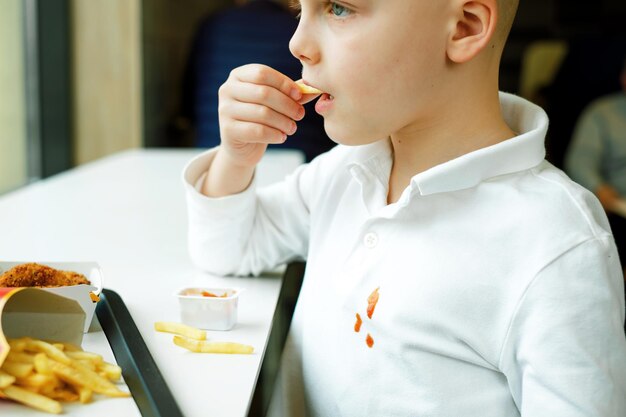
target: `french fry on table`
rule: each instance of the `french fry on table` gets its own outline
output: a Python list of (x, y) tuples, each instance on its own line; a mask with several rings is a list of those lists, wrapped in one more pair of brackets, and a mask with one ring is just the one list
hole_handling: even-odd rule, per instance
[(118, 381), (121, 377), (122, 370), (119, 366), (105, 362), (104, 362), (98, 366), (99, 372), (101, 374), (107, 378), (112, 381)]
[(16, 384), (26, 388), (33, 388), (37, 389), (42, 387), (51, 382), (54, 377), (52, 375), (48, 375), (37, 373), (32, 373), (24, 377), (16, 378)]
[(75, 352), (80, 351), (80, 352), (84, 351), (79, 347), (70, 343), (65, 342), (61, 342), (63, 343), (59, 343), (65, 348), (63, 350), (66, 352)]
[(199, 340), (206, 340), (206, 331), (195, 328), (184, 324), (173, 322), (155, 322), (154, 327), (156, 331), (165, 332), (179, 335), (184, 336), (188, 338)]
[(63, 343), (59, 343), (57, 342), (55, 343), (51, 343), (53, 346), (62, 351), (66, 350), (65, 349), (65, 345)]
[(11, 352), (23, 352), (26, 345), (26, 338), (21, 338), (19, 339), (14, 339), (8, 340)]
[(35, 365), (31, 364), (18, 362), (5, 361), (0, 368), (7, 373), (17, 378), (25, 377), (31, 373)]
[(52, 343), (28, 338), (8, 339), (11, 349), (7, 358), (0, 368), (0, 398), (12, 400), (49, 413), (58, 414), (62, 412), (61, 402), (74, 402), (87, 403), (92, 401), (94, 392), (112, 397), (129, 397), (130, 393), (121, 390), (112, 382), (121, 378), (121, 367), (105, 362), (101, 355), (83, 351), (78, 347), (63, 343)]
[(66, 356), (64, 352), (54, 345), (41, 340), (37, 340), (26, 337), (19, 339), (17, 339), (18, 343), (22, 342), (23, 344), (22, 351), (32, 352), (37, 353), (41, 352), (46, 354), (50, 358), (67, 365), (71, 363), (70, 359)]
[(239, 354), (249, 354), (253, 353), (254, 349), (252, 346), (231, 342), (212, 342), (202, 341), (186, 338), (178, 335), (173, 338), (174, 344), (194, 352), (201, 353)]
[(16, 378), (14, 376), (7, 373), (1, 370), (0, 371), (0, 389), (5, 388), (11, 385), (15, 382)]
[(64, 387), (58, 387), (54, 389), (50, 395), (50, 398), (62, 402), (76, 402), (79, 400), (79, 396), (74, 390), (74, 388)]
[(2, 394), (7, 398), (26, 405), (49, 413), (58, 414), (62, 413), (62, 407), (60, 403), (43, 395), (38, 394), (14, 385), (2, 389)]
[(66, 355), (72, 359), (81, 360), (87, 360), (97, 365), (103, 363), (103, 359), (101, 355), (89, 352), (81, 351), (77, 351), (73, 352), (66, 352)]
[(84, 387), (78, 387), (79, 402), (84, 403), (82, 404), (88, 403), (90, 402), (92, 398), (93, 392), (91, 389)]
[(47, 356), (43, 353), (39, 353), (34, 356), (34, 365), (35, 369), (38, 373), (47, 375), (51, 375), (53, 374), (51, 368), (50, 370), (49, 360)]
[(76, 386), (82, 386), (90, 389), (94, 392), (104, 394), (113, 397), (127, 397), (131, 395), (127, 392), (121, 391), (111, 382), (95, 372), (74, 361), (73, 366), (66, 365), (50, 359), (50, 365), (52, 370), (57, 377), (62, 380)]
[(21, 352), (17, 352), (9, 351), (9, 352), (5, 360), (13, 362), (32, 363), (34, 363), (35, 355), (31, 353)]

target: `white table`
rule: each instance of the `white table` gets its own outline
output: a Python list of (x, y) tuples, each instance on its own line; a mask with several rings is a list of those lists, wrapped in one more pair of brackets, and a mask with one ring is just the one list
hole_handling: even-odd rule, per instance
[[(186, 213), (181, 173), (186, 162), (199, 152), (195, 150), (133, 150), (111, 156), (28, 186), (0, 198), (0, 259), (8, 261), (98, 261), (104, 273), (105, 287), (116, 291), (124, 300), (140, 332), (185, 416), (203, 416), (246, 417), (264, 353), (281, 284), (280, 274), (255, 278), (223, 278), (208, 275), (194, 268), (187, 255), (186, 234)], [(252, 355), (212, 355), (187, 352), (173, 344), (171, 335), (154, 332), (154, 321), (179, 321), (177, 299), (172, 295), (178, 287), (197, 284), (211, 286), (225, 285), (246, 288), (239, 300), (239, 322), (233, 330), (226, 332), (208, 332), (209, 339), (233, 341), (253, 345), (257, 351)], [(131, 417), (140, 413), (131, 399), (100, 399), (89, 405), (65, 405), (66, 413), (70, 415)], [(300, 155), (279, 151), (267, 154), (256, 175), (262, 185), (283, 177), (302, 161)], [(114, 359), (102, 330), (86, 333), (83, 348), (104, 354), (109, 361)], [(0, 415), (45, 415), (26, 408), (0, 402)]]

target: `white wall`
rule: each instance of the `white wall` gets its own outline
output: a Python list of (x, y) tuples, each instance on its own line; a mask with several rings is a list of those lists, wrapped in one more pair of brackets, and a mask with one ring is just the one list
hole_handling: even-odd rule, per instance
[(140, 0), (72, 0), (73, 77), (74, 107), (74, 163), (78, 165), (126, 149), (140, 147), (142, 143), (141, 66), (141, 35)]
[(26, 149), (26, 116), (24, 90), (22, 30), (22, 0), (0, 0), (0, 143), (0, 194), (24, 184), (27, 180)]

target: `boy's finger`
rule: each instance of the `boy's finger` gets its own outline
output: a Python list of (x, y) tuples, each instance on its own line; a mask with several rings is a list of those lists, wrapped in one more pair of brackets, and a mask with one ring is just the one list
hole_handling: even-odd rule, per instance
[(262, 124), (243, 121), (235, 121), (237, 122), (222, 127), (222, 138), (227, 136), (237, 138), (246, 138), (246, 143), (255, 143), (278, 144), (284, 143), (287, 137), (286, 134), (279, 130)]
[(281, 131), (291, 136), (297, 129), (296, 123), (290, 118), (283, 115), (266, 106), (255, 104), (236, 102), (231, 105), (229, 112), (232, 118), (239, 121), (259, 123), (276, 129)]
[(300, 100), (302, 94), (295, 82), (285, 75), (274, 69), (268, 66), (260, 64), (251, 64), (240, 67), (233, 71), (232, 75), (236, 77), (239, 81), (272, 87), (295, 100)]
[(294, 120), (300, 120), (304, 115), (304, 110), (301, 104), (286, 95), (282, 92), (270, 86), (253, 84), (254, 83), (236, 83), (229, 87), (229, 96), (236, 101), (253, 104), (259, 104), (269, 107), (275, 111), (284, 115)]

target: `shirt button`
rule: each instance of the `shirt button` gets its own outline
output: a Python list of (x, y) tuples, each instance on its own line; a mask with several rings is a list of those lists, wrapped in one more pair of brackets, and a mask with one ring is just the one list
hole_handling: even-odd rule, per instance
[(367, 248), (371, 249), (377, 246), (379, 239), (377, 234), (373, 232), (368, 232), (364, 237), (364, 244)]

